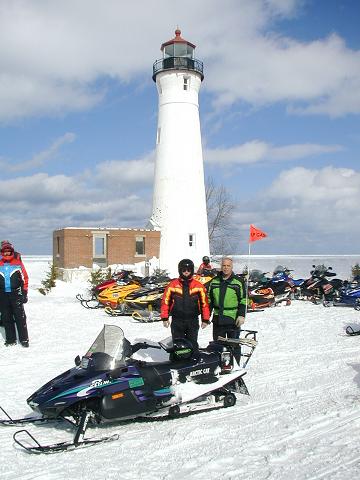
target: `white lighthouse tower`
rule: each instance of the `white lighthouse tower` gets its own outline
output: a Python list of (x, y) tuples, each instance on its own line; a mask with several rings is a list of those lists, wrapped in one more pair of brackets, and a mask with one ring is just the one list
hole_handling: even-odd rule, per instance
[(203, 77), (203, 63), (194, 57), (195, 45), (181, 38), (181, 31), (177, 28), (174, 38), (162, 44), (163, 58), (153, 64), (153, 79), (156, 83), (159, 97), (158, 123), (156, 145), (156, 157), (152, 215), (150, 221), (152, 228), (161, 230), (160, 251), (160, 269), (166, 269), (172, 276), (177, 275), (177, 264), (183, 258), (188, 258), (194, 261), (195, 267), (201, 263), (202, 256), (209, 255), (209, 244), (200, 125), (198, 95)]

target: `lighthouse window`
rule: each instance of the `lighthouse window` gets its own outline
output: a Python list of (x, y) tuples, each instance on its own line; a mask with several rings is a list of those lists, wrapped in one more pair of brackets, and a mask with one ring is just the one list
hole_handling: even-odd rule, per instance
[(191, 247), (195, 246), (195, 234), (191, 233), (190, 235), (189, 233), (189, 246)]
[(185, 90), (189, 90), (190, 84), (190, 78), (188, 77), (184, 77), (183, 81), (184, 79), (183, 89)]
[(157, 138), (156, 143), (158, 144), (160, 143), (161, 133), (161, 128), (160, 126), (157, 130)]
[(185, 57), (186, 57), (188, 52), (187, 51), (187, 44), (181, 43), (179, 43), (174, 45), (175, 56), (178, 57), (178, 56)]
[(171, 45), (166, 46), (164, 50), (164, 56), (165, 58), (169, 57), (173, 57), (174, 55), (174, 44), (169, 44)]
[(145, 254), (145, 237), (141, 236), (136, 236), (135, 241), (135, 250), (136, 256), (144, 256)]

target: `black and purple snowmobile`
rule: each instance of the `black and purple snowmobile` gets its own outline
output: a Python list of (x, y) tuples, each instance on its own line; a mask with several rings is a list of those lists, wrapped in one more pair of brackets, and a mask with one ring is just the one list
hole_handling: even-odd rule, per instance
[(30, 452), (54, 452), (115, 439), (118, 435), (96, 439), (88, 439), (84, 437), (88, 424), (97, 424), (144, 417), (176, 416), (188, 412), (223, 406), (228, 407), (235, 405), (238, 394), (248, 394), (243, 378), (246, 373), (245, 367), (256, 346), (256, 331), (242, 330), (239, 339), (220, 338), (215, 342), (210, 342), (207, 348), (194, 352), (191, 343), (185, 339), (170, 339), (160, 342), (143, 341), (132, 344), (125, 338), (121, 327), (106, 324), (85, 355), (81, 359), (78, 355), (75, 360), (76, 366), (56, 377), (41, 387), (27, 399), (28, 405), (36, 412), (37, 416), (14, 420), (2, 409), (8, 419), (0, 421), (4, 425), (22, 425), (34, 422), (66, 420), (75, 426), (75, 435), (73, 441), (42, 446), (28, 430), (20, 430), (13, 435), (16, 443)]

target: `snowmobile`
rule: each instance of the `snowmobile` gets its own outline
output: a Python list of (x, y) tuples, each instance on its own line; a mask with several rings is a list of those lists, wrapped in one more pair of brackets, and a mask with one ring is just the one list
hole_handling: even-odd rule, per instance
[[(243, 378), (246, 373), (245, 368), (256, 346), (256, 331), (242, 329), (240, 339), (229, 339), (220, 337), (216, 342), (210, 342), (207, 348), (194, 352), (191, 343), (185, 339), (169, 339), (159, 342), (142, 341), (132, 344), (125, 337), (121, 328), (113, 325), (105, 325), (84, 356), (75, 358), (75, 366), (51, 380), (36, 391), (27, 399), (27, 403), (37, 415), (14, 420), (2, 409), (8, 418), (0, 421), (1, 425), (25, 425), (31, 423), (66, 420), (75, 426), (75, 434), (72, 441), (43, 445), (26, 429), (15, 432), (13, 436), (15, 442), (30, 453), (45, 453), (61, 451), (117, 439), (118, 435), (99, 438), (85, 438), (87, 425), (134, 419), (138, 417), (175, 417), (183, 413), (223, 406), (228, 407), (235, 405), (237, 399), (236, 394), (249, 394)], [(145, 349), (150, 349), (154, 354), (146, 356)]]
[(342, 282), (342, 285), (337, 285), (338, 288), (336, 288), (331, 300), (324, 300), (324, 306), (349, 306), (354, 308), (359, 311), (360, 309), (360, 277), (350, 282), (346, 281)]
[(104, 306), (98, 302), (97, 297), (102, 291), (106, 289), (116, 285), (121, 286), (126, 285), (133, 280), (133, 271), (123, 270), (114, 274), (110, 279), (106, 280), (95, 286), (90, 289), (90, 297), (85, 298), (80, 294), (76, 294), (76, 299), (80, 301), (81, 305), (87, 308), (91, 309), (100, 308)]
[[(97, 297), (98, 302), (103, 306), (111, 307), (114, 310), (118, 309), (123, 302), (127, 302), (127, 306), (130, 307), (128, 314), (131, 314), (131, 306), (137, 308), (141, 307), (146, 308), (149, 303), (155, 304), (161, 295), (154, 297), (155, 293), (154, 292), (156, 288), (160, 289), (164, 289), (168, 281), (165, 281), (164, 277), (151, 276), (143, 278), (135, 277), (125, 285), (114, 285), (102, 291)], [(147, 296), (147, 298), (140, 302), (140, 296)]]
[(290, 275), (291, 270), (286, 267), (280, 265), (275, 268), (272, 278), (264, 286), (272, 289), (274, 293), (275, 297), (274, 302), (275, 305), (285, 302), (287, 306), (291, 304), (291, 295), (292, 297), (294, 283)]
[(301, 299), (310, 300), (312, 303), (319, 304), (323, 301), (332, 301), (336, 288), (338, 288), (341, 281), (340, 279), (334, 279), (330, 281), (326, 278), (336, 276), (336, 272), (332, 272), (332, 267), (327, 267), (324, 265), (313, 265), (313, 269), (310, 273), (311, 277), (304, 281), (302, 285), (300, 285), (300, 293), (297, 299)]
[(141, 288), (141, 282), (133, 280), (131, 282), (123, 285), (119, 285), (115, 284), (105, 289), (97, 295), (97, 300), (102, 307), (109, 306), (114, 309), (121, 303), (122, 303), (127, 296), (131, 293)]
[(105, 312), (111, 316), (119, 316), (130, 315), (134, 312), (142, 311), (146, 314), (145, 312), (160, 312), (161, 299), (166, 286), (168, 282), (166, 281), (155, 283), (146, 283), (144, 286), (132, 291), (127, 295), (117, 304), (115, 308), (108, 306), (105, 307)]
[(201, 283), (206, 287), (207, 287), (209, 283), (218, 273), (218, 271), (214, 269), (208, 269), (210, 270), (204, 269), (202, 273), (200, 274), (194, 274), (193, 278), (200, 282)]
[(248, 311), (254, 311), (261, 310), (265, 308), (273, 305), (275, 301), (275, 297), (274, 292), (270, 287), (265, 286), (269, 281), (269, 277), (267, 277), (265, 273), (260, 270), (255, 269), (250, 271), (248, 282)]

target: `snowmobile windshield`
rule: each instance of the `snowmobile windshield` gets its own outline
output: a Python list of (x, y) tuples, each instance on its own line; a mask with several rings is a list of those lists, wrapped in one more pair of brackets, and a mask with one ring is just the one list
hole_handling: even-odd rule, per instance
[(81, 366), (83, 368), (90, 368), (95, 371), (102, 370), (111, 370), (125, 364), (125, 360), (131, 356), (132, 351), (130, 342), (124, 337), (124, 333), (120, 327), (112, 325), (105, 325), (85, 355), (82, 359)]
[(280, 265), (276, 266), (273, 272), (274, 275), (278, 273), (282, 273), (287, 271), (287, 270), (284, 266)]
[(314, 274), (317, 275), (324, 275), (327, 271), (327, 267), (324, 265), (317, 265), (314, 270)]
[(262, 282), (267, 280), (267, 279), (264, 273), (260, 270), (254, 269), (256, 270), (251, 270), (249, 277), (249, 279), (253, 282)]

